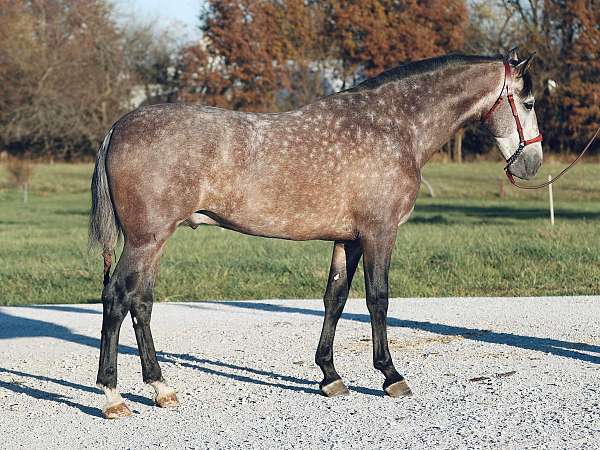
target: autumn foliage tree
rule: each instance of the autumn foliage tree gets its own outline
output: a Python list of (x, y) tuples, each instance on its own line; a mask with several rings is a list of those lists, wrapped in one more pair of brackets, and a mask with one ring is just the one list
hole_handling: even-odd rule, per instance
[[(562, 38), (559, 44), (558, 57), (550, 73), (557, 86), (552, 95), (546, 95), (542, 106), (548, 110), (542, 115), (551, 137), (550, 146), (567, 151), (584, 144), (600, 124), (600, 0), (576, 0), (568, 2), (553, 2), (549, 12), (559, 31), (556, 35)], [(546, 94), (551, 93), (546, 88)]]
[(323, 19), (318, 8), (302, 0), (272, 1), (238, 0), (211, 0), (202, 15), (203, 38), (199, 44), (184, 50), (185, 69), (182, 75), (183, 88), (179, 98), (190, 101), (200, 101), (213, 105), (245, 110), (269, 110), (277, 107), (278, 95), (284, 91), (291, 92), (294, 84), (302, 90), (309, 83), (312, 63), (318, 63), (324, 54), (324, 38), (322, 34)]
[(428, 1), (410, 0), (403, 1), (389, 0), (336, 0), (328, 2), (326, 8), (330, 18), (327, 22), (325, 28), (333, 43), (338, 57), (344, 66), (343, 71), (345, 77), (351, 76), (368, 77), (376, 75), (382, 71), (405, 61), (419, 59), (443, 54), (461, 49), (463, 45), (464, 29), (467, 19), (467, 10), (465, 2), (460, 0), (437, 1), (433, 0)]
[(577, 149), (587, 141), (600, 122), (600, 0), (498, 0), (494, 1), (474, 0), (471, 5), (471, 19), (467, 34), (466, 46), (468, 51), (494, 53), (503, 52), (518, 44), (522, 56), (537, 52), (533, 69), (535, 84), (536, 110), (540, 126), (544, 134), (546, 149), (565, 151)]
[(332, 0), (315, 1), (295, 0), (210, 0), (202, 16), (204, 37), (200, 44), (186, 49), (181, 99), (247, 110), (266, 110), (285, 109), (311, 100), (327, 91), (327, 82), (337, 78), (343, 85), (347, 82), (352, 83), (408, 60), (441, 54), (460, 49), (463, 43), (463, 31), (467, 16), (465, 1), (371, 0), (350, 1)]

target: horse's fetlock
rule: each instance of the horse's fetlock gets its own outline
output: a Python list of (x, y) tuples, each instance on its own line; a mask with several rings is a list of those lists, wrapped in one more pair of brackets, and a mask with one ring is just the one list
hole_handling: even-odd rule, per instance
[(387, 369), (391, 366), (393, 365), (391, 358), (383, 358), (379, 359), (375, 359), (374, 361), (374, 365), (375, 369), (382, 371)]
[(102, 373), (98, 373), (97, 377), (96, 384), (103, 389), (116, 389), (116, 370), (112, 368), (107, 368), (102, 371)]
[(321, 357), (316, 357), (315, 360), (316, 365), (320, 367), (331, 365), (333, 362), (333, 358), (330, 356), (323, 356)]
[(315, 356), (315, 363), (320, 367), (333, 364), (333, 353), (331, 347), (329, 347), (318, 353)]

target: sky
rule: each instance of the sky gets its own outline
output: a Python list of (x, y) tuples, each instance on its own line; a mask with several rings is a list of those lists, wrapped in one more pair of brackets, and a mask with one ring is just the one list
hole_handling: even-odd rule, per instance
[(200, 33), (197, 27), (198, 23), (198, 16), (204, 1), (202, 0), (112, 0), (117, 7), (117, 11), (121, 12), (125, 15), (134, 17), (144, 21), (155, 21), (156, 25), (158, 29), (169, 29), (184, 38), (192, 40), (198, 38)]

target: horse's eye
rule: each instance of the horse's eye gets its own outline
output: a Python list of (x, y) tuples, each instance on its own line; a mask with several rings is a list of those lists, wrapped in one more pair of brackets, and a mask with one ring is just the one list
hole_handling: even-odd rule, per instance
[(530, 101), (532, 102), (525, 102), (524, 105), (527, 110), (532, 110), (534, 106), (534, 102)]

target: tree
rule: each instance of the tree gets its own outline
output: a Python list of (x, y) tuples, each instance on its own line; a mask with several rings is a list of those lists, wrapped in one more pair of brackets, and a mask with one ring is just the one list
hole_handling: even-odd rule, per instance
[(311, 100), (323, 93), (320, 84), (318, 65), (323, 61), (325, 42), (322, 32), (323, 18), (316, 4), (299, 0), (272, 1), (234, 0), (211, 0), (201, 15), (203, 38), (199, 43), (184, 50), (184, 70), (182, 76), (183, 89), (180, 94), (181, 99), (244, 110), (269, 110), (290, 108)]
[[(153, 23), (130, 22), (122, 30), (125, 64), (124, 71), (129, 74), (129, 79), (137, 83), (132, 88), (131, 97), (143, 97), (142, 104), (170, 102), (176, 101), (182, 67), (182, 61), (180, 57), (180, 44), (176, 38), (167, 31), (157, 32)], [(135, 102), (136, 98), (131, 98)]]
[(463, 31), (468, 17), (465, 1), (455, 0), (444, 1), (434, 0), (421, 1), (417, 0), (398, 1), (394, 0), (334, 0), (327, 2), (331, 19), (327, 24), (327, 33), (331, 35), (339, 57), (343, 62), (343, 77), (357, 75), (361, 77), (369, 77), (405, 61), (426, 58), (462, 49), (464, 36)]
[(562, 18), (561, 31), (564, 41), (562, 48), (562, 66), (553, 74), (559, 81), (557, 92), (544, 105), (554, 111), (551, 129), (557, 129), (561, 132), (552, 136), (558, 147), (564, 150), (574, 150), (573, 144), (583, 145), (600, 124), (600, 1), (593, 1), (576, 0), (569, 3), (568, 13), (557, 6), (555, 16)]
[(165, 66), (164, 53), (156, 52), (155, 41), (146, 30), (143, 40), (137, 26), (127, 26), (127, 33), (114, 22), (111, 3), (98, 0), (0, 0), (0, 144), (15, 154), (28, 154), (70, 159), (93, 156), (100, 140), (115, 120), (134, 106), (131, 101), (134, 88), (161, 79), (156, 67)]
[(408, 60), (422, 58), (460, 49), (467, 12), (464, 1), (374, 0), (330, 0), (316, 1), (294, 0), (209, 0), (207, 9), (201, 15), (204, 38), (199, 44), (185, 50), (185, 67), (182, 77), (181, 99), (246, 110), (270, 110), (297, 107), (323, 94), (325, 77), (357, 81)]
[(600, 121), (600, 51), (600, 0), (498, 0), (494, 2), (475, 1), (473, 5), (473, 12), (466, 42), (481, 42), (487, 50), (505, 53), (511, 47), (518, 44), (521, 53), (528, 54), (533, 52), (537, 54), (534, 71), (536, 110), (541, 128), (544, 134), (546, 148), (561, 151), (573, 150), (584, 144)]
[(51, 153), (57, 148), (61, 148), (61, 156), (66, 156), (78, 146), (97, 139), (97, 129), (108, 129), (117, 111), (121, 110), (120, 100), (126, 93), (123, 80), (118, 76), (122, 50), (114, 43), (117, 39), (116, 29), (109, 16), (110, 11), (104, 4), (91, 1), (20, 1), (14, 2), (3, 0), (0, 19), (0, 123), (4, 145), (40, 153)]

